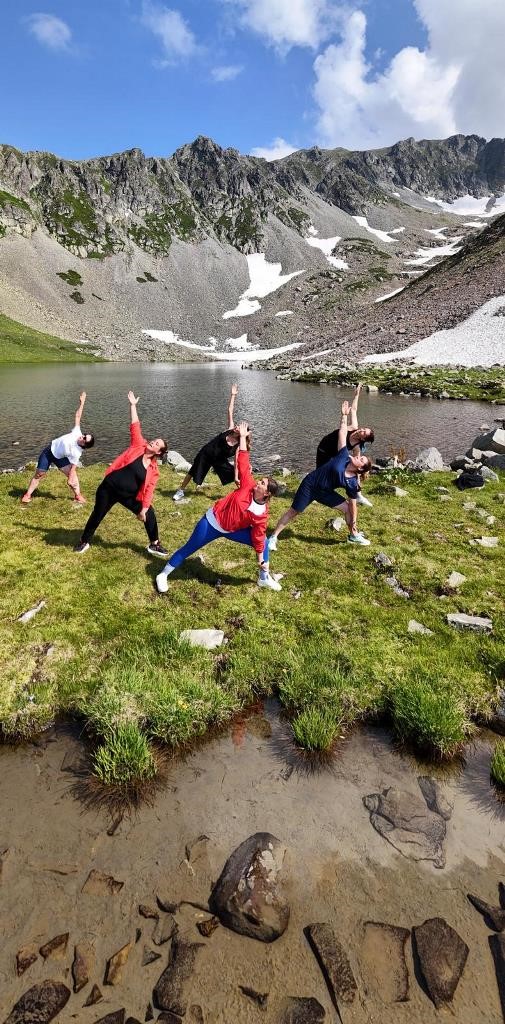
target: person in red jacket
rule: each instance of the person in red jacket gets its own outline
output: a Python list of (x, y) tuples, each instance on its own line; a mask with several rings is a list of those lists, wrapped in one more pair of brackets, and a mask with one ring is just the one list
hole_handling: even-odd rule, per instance
[(260, 569), (258, 581), (259, 586), (277, 591), (281, 590), (280, 584), (269, 572), (268, 542), (266, 538), (270, 497), (278, 494), (278, 484), (273, 478), (265, 477), (256, 482), (252, 476), (247, 443), (249, 428), (247, 422), (241, 422), (238, 427), (240, 439), (237, 466), (239, 478), (238, 489), (215, 503), (197, 524), (191, 536), (184, 546), (174, 553), (156, 579), (157, 591), (165, 594), (168, 589), (168, 577), (184, 560), (207, 544), (221, 537), (253, 547), (256, 552)]
[(130, 446), (112, 462), (106, 471), (105, 478), (97, 489), (94, 508), (87, 522), (80, 540), (73, 550), (78, 553), (84, 553), (89, 547), (90, 542), (97, 528), (113, 506), (118, 503), (136, 515), (139, 520), (143, 522), (149, 538), (148, 552), (159, 557), (166, 557), (168, 551), (160, 544), (156, 517), (151, 504), (159, 473), (157, 461), (167, 450), (166, 442), (160, 437), (148, 442), (143, 438), (137, 412), (138, 399), (131, 390), (128, 394), (130, 406)]

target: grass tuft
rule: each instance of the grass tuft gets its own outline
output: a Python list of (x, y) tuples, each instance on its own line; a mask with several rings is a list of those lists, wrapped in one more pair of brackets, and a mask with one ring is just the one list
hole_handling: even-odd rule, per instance
[(301, 712), (291, 723), (294, 738), (298, 746), (309, 752), (329, 752), (333, 746), (338, 734), (341, 723), (335, 718), (334, 714), (330, 711), (312, 706)]
[(491, 760), (490, 771), (493, 782), (499, 787), (505, 789), (505, 740), (499, 740), (496, 744)]
[(104, 741), (97, 749), (93, 757), (93, 771), (97, 778), (108, 786), (132, 787), (153, 779), (156, 774), (156, 763), (147, 738), (140, 730), (137, 724), (133, 722), (125, 722), (107, 736)]
[(439, 689), (433, 686), (428, 678), (421, 676), (415, 676), (396, 684), (391, 693), (391, 704), (395, 731), (401, 740), (410, 742), (421, 751), (442, 759), (451, 759), (460, 752), (472, 730), (471, 724), (468, 719), (464, 702), (461, 697), (444, 687)]

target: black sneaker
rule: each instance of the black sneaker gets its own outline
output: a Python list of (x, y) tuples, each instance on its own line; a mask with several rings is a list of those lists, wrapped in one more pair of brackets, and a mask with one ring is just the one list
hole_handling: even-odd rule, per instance
[(87, 551), (90, 547), (89, 543), (82, 540), (76, 544), (72, 550), (76, 553), (83, 553)]
[(162, 558), (167, 559), (168, 555), (168, 550), (163, 547), (159, 541), (151, 543), (147, 546), (147, 551), (151, 554), (158, 557)]

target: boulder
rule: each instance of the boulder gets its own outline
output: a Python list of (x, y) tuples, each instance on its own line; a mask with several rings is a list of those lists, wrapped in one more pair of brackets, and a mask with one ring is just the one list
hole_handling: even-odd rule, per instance
[(378, 995), (385, 1004), (408, 1001), (409, 997), (409, 977), (405, 954), (405, 947), (410, 935), (409, 929), (380, 922), (366, 921), (364, 928), (364, 935), (361, 956), (367, 967), (367, 976), (373, 979)]
[(487, 548), (494, 548), (498, 546), (499, 541), (498, 537), (493, 537), (484, 536), (471, 540), (469, 544), (475, 545), (477, 544), (482, 547)]
[(225, 636), (224, 631), (216, 629), (188, 629), (181, 632), (179, 639), (182, 641), (186, 641), (192, 646), (201, 647), (208, 650), (212, 650), (222, 645)]
[(483, 464), (487, 469), (505, 471), (505, 455), (492, 453), (484, 453), (482, 460)]
[(391, 485), (388, 489), (389, 493), (397, 497), (402, 498), (408, 496), (408, 491), (395, 485)]
[(375, 830), (396, 849), (406, 857), (413, 860), (431, 860), (437, 868), (443, 868), (445, 864), (444, 842), (446, 835), (446, 821), (441, 815), (429, 808), (425, 800), (418, 796), (391, 786), (380, 793), (369, 794), (363, 798), (364, 806), (370, 811), (370, 821)]
[(505, 429), (501, 428), (498, 428), (478, 436), (473, 443), (473, 447), (474, 447), (483, 451), (492, 451), (499, 454), (505, 454)]
[(154, 1005), (160, 1010), (167, 1011), (179, 1016), (184, 1016), (187, 1008), (186, 984), (192, 974), (199, 951), (204, 948), (204, 944), (181, 941), (177, 939), (172, 943), (168, 965), (162, 973), (153, 991), (153, 997)]
[(68, 987), (61, 982), (48, 979), (36, 984), (23, 994), (14, 1006), (4, 1024), (48, 1024), (63, 1008), (67, 1003), (71, 993)]
[(186, 473), (191, 469), (191, 465), (181, 454), (173, 450), (171, 450), (166, 453), (165, 459), (167, 464), (177, 471)]
[(269, 833), (260, 833), (251, 836), (236, 848), (227, 861), (219, 878), (212, 891), (209, 902), (211, 913), (219, 917), (221, 923), (241, 934), (266, 942), (273, 942), (283, 934), (289, 922), (290, 910), (287, 900), (281, 888), (280, 880), (286, 849), (279, 839)]
[(364, 386), (367, 393), (377, 393), (379, 389), (376, 385), (372, 384), (368, 384)]
[(353, 1003), (357, 992), (357, 986), (348, 957), (344, 949), (331, 926), (325, 922), (309, 925), (306, 929), (306, 934), (320, 966), (334, 1004), (338, 1010), (341, 1003), (349, 1005)]
[(492, 620), (486, 617), (474, 616), (463, 613), (449, 613), (446, 617), (448, 624), (458, 629), (467, 629), (475, 632), (488, 633), (492, 631)]
[(456, 571), (452, 571), (449, 576), (446, 582), (446, 586), (451, 590), (455, 590), (461, 586), (466, 582), (466, 577), (462, 574)]
[(420, 969), (424, 978), (429, 995), (437, 1009), (451, 1001), (464, 970), (469, 950), (466, 944), (452, 927), (442, 918), (434, 918), (425, 921), (422, 925), (413, 929), (415, 947)]
[(324, 1009), (317, 999), (304, 997), (289, 997), (283, 1001), (280, 1016), (278, 1019), (278, 1024), (323, 1024), (326, 1014)]
[(420, 452), (417, 456), (415, 462), (416, 467), (425, 471), (440, 471), (443, 469), (444, 465), (443, 457), (438, 449), (434, 447), (428, 447)]
[(483, 480), (489, 482), (498, 482), (499, 478), (496, 472), (487, 465), (483, 465), (480, 471), (480, 474)]

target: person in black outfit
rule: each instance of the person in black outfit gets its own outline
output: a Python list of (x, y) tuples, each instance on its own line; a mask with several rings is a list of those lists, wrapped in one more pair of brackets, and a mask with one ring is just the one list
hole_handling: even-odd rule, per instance
[[(347, 435), (347, 449), (355, 456), (363, 453), (367, 443), (371, 444), (374, 440), (374, 430), (369, 427), (359, 427), (357, 415), (358, 405), (362, 385), (358, 384), (350, 407), (349, 428)], [(338, 454), (338, 430), (334, 430), (320, 440), (316, 454), (316, 469), (324, 465)], [(356, 499), (358, 504), (372, 506), (372, 502), (363, 495), (360, 489)]]
[(192, 479), (197, 486), (202, 484), (208, 472), (213, 469), (222, 484), (226, 485), (238, 481), (235, 461), (233, 465), (229, 460), (237, 454), (239, 443), (239, 434), (234, 422), (234, 405), (238, 390), (237, 384), (233, 384), (231, 388), (228, 410), (228, 429), (219, 434), (203, 446), (197, 454), (190, 469), (182, 482), (181, 486), (173, 496), (173, 500), (177, 502), (184, 498), (185, 490)]

